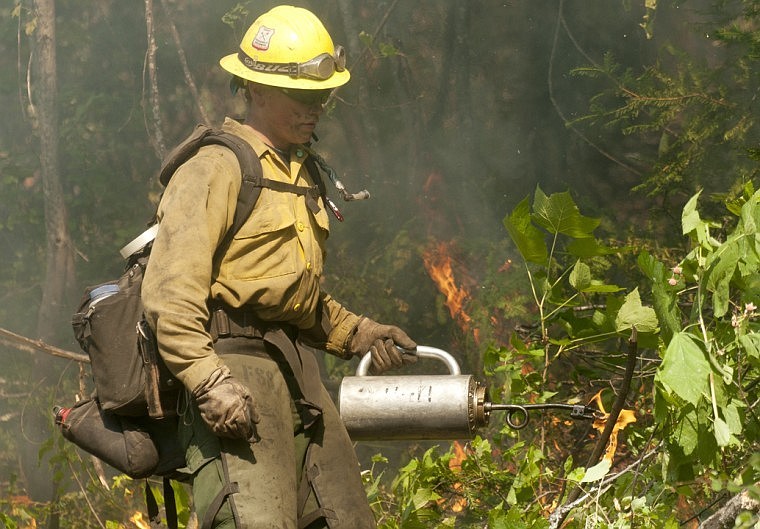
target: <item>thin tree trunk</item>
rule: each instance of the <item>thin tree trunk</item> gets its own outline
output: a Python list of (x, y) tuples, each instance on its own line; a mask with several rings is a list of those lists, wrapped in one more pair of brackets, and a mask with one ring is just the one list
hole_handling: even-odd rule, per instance
[[(60, 177), (58, 153), (57, 84), (55, 15), (55, 0), (34, 0), (36, 19), (30, 89), (32, 115), (39, 139), (41, 172), (44, 204), (46, 243), (46, 270), (37, 322), (37, 338), (50, 343), (56, 341), (57, 322), (63, 321), (63, 303), (66, 298), (66, 289), (73, 275), (73, 257), (72, 246), (67, 224), (67, 214)], [(25, 446), (21, 455), (22, 461), (26, 461), (25, 470), (31, 485), (40, 490), (49, 489), (42, 494), (49, 494), (54, 503), (58, 493), (57, 481), (51, 483), (45, 462), (32, 463), (37, 446)], [(43, 437), (49, 430), (49, 419), (41, 413), (28, 413), (24, 427), (39, 432)], [(55, 363), (47, 361), (40, 355), (36, 355), (35, 362), (38, 367), (38, 374), (43, 378), (50, 378), (56, 367)], [(47, 529), (57, 529), (59, 525), (59, 515), (51, 514), (47, 525)]]
[(163, 136), (163, 130), (160, 109), (160, 103), (158, 85), (156, 55), (157, 47), (155, 37), (155, 32), (153, 2), (152, 0), (145, 0), (145, 13), (147, 40), (147, 45), (145, 65), (146, 72), (148, 79), (148, 85), (147, 89), (149, 93), (150, 105), (150, 112), (152, 119), (152, 123), (146, 122), (146, 127), (152, 144), (159, 160), (162, 160), (166, 154), (166, 148)]
[(32, 105), (39, 141), (46, 232), (47, 262), (40, 307), (38, 312), (37, 337), (48, 343), (56, 343), (55, 324), (64, 318), (63, 306), (67, 285), (72, 283), (73, 271), (73, 251), (67, 223), (67, 213), (60, 176), (58, 153), (57, 82), (55, 39), (55, 9), (54, 0), (35, 0), (36, 22), (34, 57), (32, 64)]

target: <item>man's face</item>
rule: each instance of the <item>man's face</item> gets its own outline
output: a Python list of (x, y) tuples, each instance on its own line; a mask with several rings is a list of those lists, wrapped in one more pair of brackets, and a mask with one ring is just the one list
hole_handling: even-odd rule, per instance
[(323, 104), (329, 94), (323, 91), (285, 90), (273, 87), (261, 86), (259, 95), (263, 103), (260, 107), (263, 127), (267, 129), (263, 131), (277, 148), (286, 148), (293, 144), (309, 142), (323, 111)]

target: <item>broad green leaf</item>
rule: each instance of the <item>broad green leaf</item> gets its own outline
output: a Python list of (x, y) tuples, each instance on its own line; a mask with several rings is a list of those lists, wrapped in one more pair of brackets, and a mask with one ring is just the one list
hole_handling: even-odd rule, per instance
[(715, 416), (714, 421), (714, 430), (715, 438), (717, 442), (718, 446), (723, 447), (728, 446), (731, 438), (730, 432), (727, 423), (720, 418)]
[(684, 235), (688, 235), (703, 248), (711, 248), (718, 244), (709, 236), (709, 228), (716, 224), (702, 220), (697, 209), (698, 200), (701, 190), (691, 197), (685, 206), (682, 212), (682, 231)]
[(650, 280), (652, 284), (653, 307), (661, 324), (662, 338), (667, 344), (674, 334), (681, 331), (681, 321), (680, 314), (675, 293), (667, 285), (667, 275), (665, 266), (647, 252), (642, 252), (637, 259), (638, 265), (641, 270)]
[(757, 233), (759, 228), (758, 224), (760, 224), (758, 217), (760, 213), (758, 206), (760, 202), (760, 189), (741, 207), (741, 219), (743, 228), (742, 231), (746, 234), (753, 234)]
[(682, 449), (685, 455), (690, 455), (694, 453), (698, 446), (699, 442), (699, 423), (697, 418), (697, 414), (694, 408), (690, 408), (689, 412), (680, 416), (673, 433), (673, 439)]
[(414, 492), (412, 500), (415, 509), (421, 509), (427, 505), (430, 501), (434, 501), (441, 498), (438, 494), (431, 489), (425, 488), (421, 488)]
[(581, 292), (591, 284), (591, 272), (589, 266), (578, 259), (569, 276), (569, 281), (572, 287)]
[(581, 215), (577, 206), (568, 192), (557, 193), (547, 197), (537, 186), (533, 207), (533, 220), (553, 234), (560, 233), (575, 238), (586, 238), (591, 237), (593, 232), (599, 224), (601, 220)]
[(611, 466), (611, 462), (606, 459), (602, 459), (600, 462), (586, 470), (585, 474), (581, 480), (581, 483), (587, 483), (597, 481), (601, 479), (609, 473)]
[(584, 293), (613, 293), (622, 291), (625, 288), (615, 285), (609, 284), (605, 284), (597, 280), (592, 280), (590, 284), (585, 288), (583, 290)]
[(508, 233), (520, 252), (525, 261), (544, 265), (548, 257), (548, 253), (545, 240), (545, 234), (533, 225), (531, 221), (529, 197), (525, 197), (503, 221)]
[(684, 207), (682, 213), (682, 232), (685, 236), (693, 231), (703, 228), (703, 223), (701, 220), (699, 213), (697, 209), (698, 201), (701, 191), (699, 191), (690, 198)]
[(580, 258), (585, 258), (608, 255), (630, 251), (632, 247), (626, 247), (614, 248), (601, 245), (599, 243), (594, 237), (585, 237), (573, 239), (567, 247), (566, 250), (572, 256)]
[(617, 331), (622, 331), (627, 330), (635, 326), (639, 332), (656, 332), (658, 328), (658, 323), (656, 315), (652, 308), (643, 306), (640, 299), (638, 288), (637, 288), (627, 295), (623, 304), (618, 312), (615, 322)]
[(734, 243), (727, 242), (721, 246), (720, 251), (715, 253), (710, 263), (710, 267), (707, 273), (706, 282), (707, 289), (713, 293), (713, 308), (716, 317), (720, 317), (726, 314), (729, 308), (730, 286), (730, 281), (733, 276), (740, 258), (738, 246)]
[(745, 351), (747, 355), (755, 359), (760, 358), (760, 334), (755, 333), (740, 336), (739, 341)]
[(704, 351), (691, 335), (681, 331), (675, 335), (668, 346), (661, 365), (656, 375), (656, 379), (672, 392), (688, 402), (696, 406), (702, 397), (708, 390), (708, 375), (710, 371), (710, 366)]
[(726, 406), (722, 409), (730, 434), (739, 435), (743, 430), (743, 426), (741, 416), (734, 401), (730, 404)]

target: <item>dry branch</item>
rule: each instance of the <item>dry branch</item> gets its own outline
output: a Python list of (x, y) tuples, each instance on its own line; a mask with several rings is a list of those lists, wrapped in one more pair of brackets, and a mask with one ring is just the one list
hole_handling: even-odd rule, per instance
[[(595, 445), (587, 465), (587, 469), (597, 463), (603, 454), (619, 416), (624, 407), (633, 376), (638, 355), (637, 338), (637, 329), (633, 327), (628, 343), (628, 351), (626, 368), (623, 380), (611, 409), (603, 432)], [(581, 502), (578, 501), (582, 493), (581, 486), (577, 486), (569, 493), (565, 502), (554, 511), (550, 517), (550, 528), (559, 528), (571, 510)]]
[[(737, 516), (742, 512), (747, 511), (757, 514), (760, 510), (760, 501), (750, 496), (749, 492), (745, 490), (733, 497), (720, 509), (700, 524), (699, 529), (726, 529), (734, 527)], [(758, 482), (757, 486), (760, 486)]]
[(16, 350), (23, 351), (33, 354), (39, 352), (83, 363), (90, 363), (90, 359), (87, 355), (64, 350), (46, 343), (41, 340), (32, 339), (12, 332), (0, 327), (0, 344)]

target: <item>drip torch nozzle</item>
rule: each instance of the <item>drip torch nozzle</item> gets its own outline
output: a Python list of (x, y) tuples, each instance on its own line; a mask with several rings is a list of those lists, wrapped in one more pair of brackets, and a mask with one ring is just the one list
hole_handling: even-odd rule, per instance
[(527, 425), (529, 418), (529, 412), (533, 410), (543, 410), (554, 409), (570, 411), (570, 418), (578, 420), (592, 420), (604, 418), (604, 414), (592, 407), (583, 405), (559, 404), (554, 403), (534, 404), (498, 404), (487, 402), (485, 406), (487, 412), (496, 411), (506, 411), (506, 421), (508, 426), (513, 429), (518, 430), (523, 428)]

